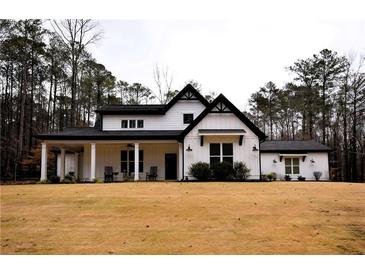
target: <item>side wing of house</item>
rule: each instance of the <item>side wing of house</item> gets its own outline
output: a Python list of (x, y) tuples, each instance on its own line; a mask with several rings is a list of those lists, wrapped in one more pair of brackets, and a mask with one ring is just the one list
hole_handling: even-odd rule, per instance
[(220, 94), (211, 104), (183, 133), (184, 161), (184, 176), (190, 178), (189, 169), (192, 164), (200, 161), (212, 164), (219, 161), (238, 162), (244, 162), (251, 170), (249, 179), (256, 180), (260, 178), (260, 169), (259, 142), (266, 136), (255, 126), (226, 98)]
[(284, 175), (289, 175), (293, 180), (297, 180), (298, 176), (304, 177), (308, 180), (315, 180), (314, 172), (319, 172), (322, 174), (320, 180), (329, 180), (330, 177), (329, 172), (329, 161), (328, 154), (331, 149), (330, 148), (312, 140), (303, 141), (297, 140), (299, 141), (267, 141), (261, 144), (261, 158), (262, 174), (276, 173), (278, 179), (284, 179)]

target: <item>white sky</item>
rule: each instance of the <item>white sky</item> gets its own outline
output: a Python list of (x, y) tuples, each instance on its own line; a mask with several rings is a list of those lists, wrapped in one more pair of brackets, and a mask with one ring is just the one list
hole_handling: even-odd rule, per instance
[[(139, 0), (127, 1), (104, 0), (103, 5), (85, 5), (73, 0), (64, 0), (56, 8), (47, 4), (47, 0), (35, 0), (22, 3), (23, 10), (14, 9), (13, 13), (6, 11), (4, 18), (11, 16), (18, 18), (28, 17), (32, 13), (31, 18), (105, 18), (109, 20), (98, 20), (104, 32), (104, 39), (96, 45), (89, 48), (97, 61), (105, 65), (118, 79), (130, 82), (140, 82), (155, 91), (156, 87), (153, 78), (153, 68), (156, 63), (163, 67), (167, 66), (174, 75), (173, 88), (181, 90), (187, 80), (193, 79), (202, 84), (203, 94), (212, 91), (224, 94), (241, 109), (245, 109), (249, 96), (268, 81), (273, 81), (280, 86), (292, 78), (285, 69), (299, 58), (306, 58), (326, 47), (342, 54), (355, 53), (365, 53), (365, 1), (355, 0), (333, 1), (321, 0), (292, 1), (286, 0), (274, 0), (239, 1), (229, 0), (219, 1), (215, 0), (205, 1), (191, 0), (177, 1), (165, 0), (143, 1)], [(50, 7), (47, 11), (38, 8), (33, 1), (38, 1), (44, 7)]]

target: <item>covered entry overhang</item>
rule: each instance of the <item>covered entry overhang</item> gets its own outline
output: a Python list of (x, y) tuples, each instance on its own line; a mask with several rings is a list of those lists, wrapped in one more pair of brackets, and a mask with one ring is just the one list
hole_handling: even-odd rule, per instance
[(165, 179), (166, 167), (165, 153), (169, 155), (168, 159), (172, 159), (171, 154), (176, 155), (176, 168), (175, 179), (182, 179), (182, 144), (179, 140), (180, 131), (123, 131), (107, 132), (92, 128), (84, 128), (57, 133), (43, 134), (36, 136), (42, 140), (41, 165), (41, 180), (47, 180), (47, 152), (50, 148), (54, 147), (59, 149), (59, 164), (60, 178), (63, 179), (69, 170), (66, 169), (65, 157), (67, 152), (70, 159), (70, 153), (74, 155), (72, 171), (76, 178), (86, 180), (103, 179), (105, 166), (112, 166), (114, 171), (118, 174), (117, 178), (121, 181), (127, 172), (123, 172), (122, 167), (123, 164), (121, 159), (122, 151), (128, 151), (128, 176), (137, 181), (144, 178), (145, 174), (148, 173), (151, 166), (158, 166), (158, 171), (159, 179)]
[(198, 130), (198, 134), (200, 137), (200, 145), (203, 146), (204, 142), (204, 137), (207, 136), (239, 136), (239, 144), (241, 147), (243, 141), (244, 133), (246, 133), (247, 132), (243, 129), (200, 129)]

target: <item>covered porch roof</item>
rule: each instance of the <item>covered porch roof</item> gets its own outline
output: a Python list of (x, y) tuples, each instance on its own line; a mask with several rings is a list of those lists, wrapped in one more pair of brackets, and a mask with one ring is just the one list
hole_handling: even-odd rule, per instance
[(178, 140), (182, 131), (180, 130), (134, 130), (112, 131), (102, 131), (98, 128), (92, 127), (82, 128), (67, 128), (63, 131), (51, 133), (44, 133), (36, 135), (36, 138), (43, 140)]

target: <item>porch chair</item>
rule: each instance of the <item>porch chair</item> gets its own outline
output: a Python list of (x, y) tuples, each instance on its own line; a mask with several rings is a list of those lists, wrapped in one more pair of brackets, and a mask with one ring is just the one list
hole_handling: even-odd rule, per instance
[(149, 180), (153, 179), (155, 182), (158, 176), (157, 171), (157, 166), (151, 166), (150, 168), (150, 172), (147, 172), (146, 175), (146, 181)]
[(113, 167), (111, 166), (105, 166), (104, 175), (104, 182), (113, 182), (114, 180)]

